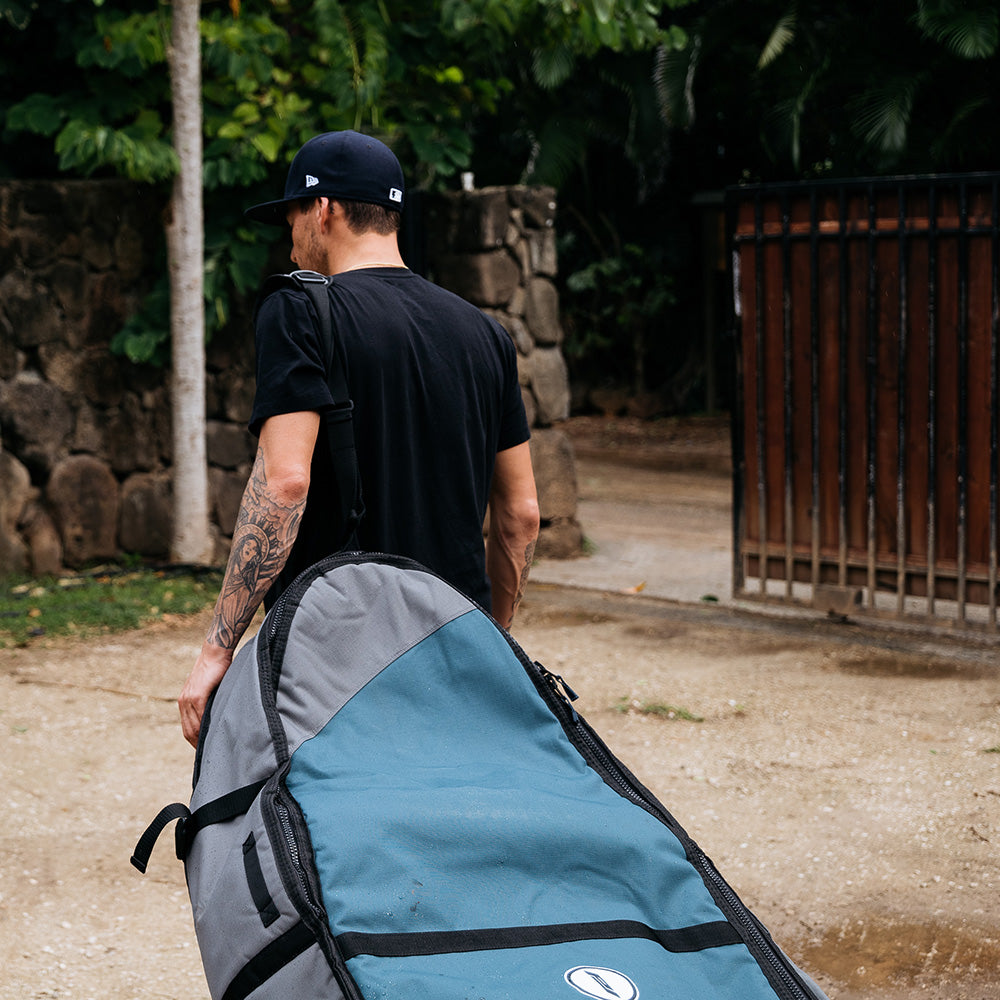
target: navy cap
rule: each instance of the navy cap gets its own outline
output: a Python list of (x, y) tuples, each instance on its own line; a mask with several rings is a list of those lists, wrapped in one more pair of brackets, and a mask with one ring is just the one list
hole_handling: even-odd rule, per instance
[(288, 203), (304, 198), (325, 197), (376, 204), (392, 210), (402, 211), (404, 188), (402, 169), (396, 157), (384, 143), (354, 131), (338, 131), (321, 134), (306, 142), (294, 157), (287, 175), (284, 198), (247, 208), (244, 214), (251, 219), (268, 224), (285, 225)]

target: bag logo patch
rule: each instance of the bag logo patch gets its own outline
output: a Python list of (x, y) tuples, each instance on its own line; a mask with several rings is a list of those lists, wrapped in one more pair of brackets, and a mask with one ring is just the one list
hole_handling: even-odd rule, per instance
[(638, 1000), (639, 990), (629, 977), (615, 970), (597, 967), (579, 966), (566, 971), (564, 978), (566, 982), (580, 993), (595, 1000)]

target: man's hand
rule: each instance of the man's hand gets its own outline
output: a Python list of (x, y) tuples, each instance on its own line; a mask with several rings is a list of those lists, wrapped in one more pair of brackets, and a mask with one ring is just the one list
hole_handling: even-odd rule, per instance
[(178, 700), (184, 737), (191, 745), (197, 747), (202, 720), (209, 697), (221, 681), (231, 663), (233, 656), (232, 651), (215, 645), (206, 640), (193, 668), (186, 681)]

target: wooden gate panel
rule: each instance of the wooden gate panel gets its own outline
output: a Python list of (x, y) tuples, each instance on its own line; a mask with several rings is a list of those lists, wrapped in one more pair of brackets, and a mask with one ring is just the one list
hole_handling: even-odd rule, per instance
[(971, 617), (996, 629), (998, 508), (997, 468), (998, 174), (769, 186), (730, 190), (727, 202), (732, 233), (739, 384), (735, 420), (736, 484), (734, 590), (769, 599), (797, 600), (796, 583), (859, 589), (869, 612), (914, 613), (913, 597), (923, 600), (916, 613), (939, 617), (938, 600), (954, 604), (947, 614), (967, 624), (970, 605), (981, 609)]

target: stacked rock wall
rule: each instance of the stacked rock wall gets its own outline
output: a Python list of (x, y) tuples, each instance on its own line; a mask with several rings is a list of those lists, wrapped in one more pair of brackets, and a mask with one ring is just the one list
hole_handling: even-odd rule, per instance
[[(168, 373), (159, 367), (136, 365), (110, 352), (110, 339), (137, 310), (162, 264), (161, 197), (153, 190), (121, 181), (0, 183), (0, 572), (52, 573), (129, 553), (155, 558), (167, 557), (173, 514), (170, 491), (172, 449)], [(467, 251), (438, 261), (438, 280), (496, 313), (517, 342), (526, 402), (536, 430), (533, 445), (546, 527), (541, 547), (552, 553), (579, 550), (575, 480), (569, 444), (549, 425), (567, 414), (568, 386), (558, 350), (558, 319), (547, 288), (555, 265), (550, 194), (512, 189), (503, 230), (495, 192), (483, 192), (484, 203), (493, 206), (487, 220), (464, 201), (455, 224), (455, 247)], [(224, 557), (256, 446), (246, 429), (253, 400), (253, 344), (245, 304), (240, 315), (208, 347), (206, 403), (210, 506), (220, 562)], [(439, 223), (452, 218), (447, 198), (428, 214)], [(475, 236), (462, 235), (468, 226), (479, 227)]]

